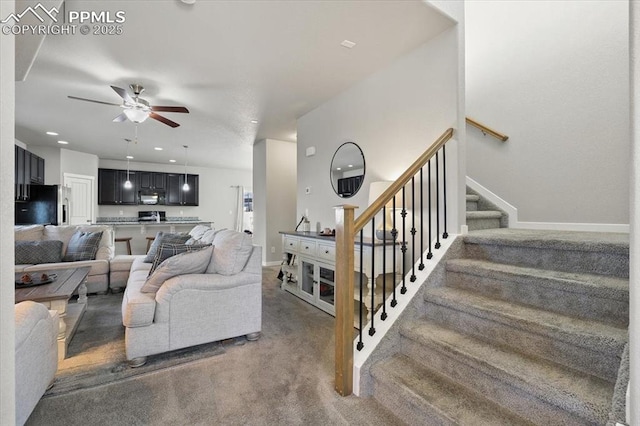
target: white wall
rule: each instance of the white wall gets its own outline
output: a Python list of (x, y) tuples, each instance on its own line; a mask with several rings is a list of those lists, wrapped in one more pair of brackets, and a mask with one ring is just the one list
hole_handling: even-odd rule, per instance
[[(236, 211), (236, 197), (237, 189), (232, 186), (241, 185), (249, 189), (252, 184), (252, 170), (193, 167), (189, 166), (187, 172), (199, 175), (199, 206), (158, 206), (159, 209), (166, 211), (167, 216), (177, 217), (181, 216), (198, 217), (204, 221), (213, 222), (213, 226), (218, 229), (225, 228), (233, 229)], [(149, 210), (156, 209), (143, 206), (112, 206), (100, 205), (98, 209), (98, 217), (118, 217), (122, 210), (124, 217), (138, 217), (138, 210)], [(130, 170), (184, 173), (184, 166), (161, 164), (130, 162)], [(99, 168), (109, 168), (127, 170), (127, 161), (106, 160), (99, 160)]]
[(631, 136), (631, 159), (632, 163), (630, 185), (631, 224), (630, 247), (630, 325), (629, 329), (630, 341), (630, 364), (631, 396), (628, 411), (631, 415), (628, 424), (640, 424), (640, 234), (640, 199), (638, 195), (640, 191), (640, 58), (640, 2), (632, 0), (630, 8), (630, 36), (631, 54), (630, 67), (632, 79), (631, 104), (632, 119)]
[[(14, 312), (14, 287), (5, 284), (12, 282), (14, 267), (14, 190), (14, 124), (15, 102), (14, 69), (15, 64), (14, 49), (14, 36), (3, 34), (0, 38), (0, 89), (0, 154), (0, 188), (4, 188), (0, 192), (0, 281), (6, 285), (0, 285), (0, 424), (12, 426), (15, 422), (15, 368), (14, 363), (15, 353)], [(14, 1), (0, 1), (0, 16), (7, 16), (14, 11)]]
[[(457, 127), (458, 113), (458, 45), (457, 30), (454, 26), (432, 40), (302, 117), (298, 121), (298, 195), (297, 210), (299, 218), (308, 209), (312, 229), (335, 226), (334, 206), (346, 203), (359, 206), (356, 216), (367, 207), (370, 182), (394, 180), (448, 128)], [(366, 172), (362, 188), (354, 197), (346, 199), (338, 197), (333, 191), (329, 177), (330, 163), (335, 150), (343, 143), (349, 141), (357, 143), (364, 153)], [(456, 199), (455, 166), (448, 169), (451, 178), (449, 196)], [(448, 163), (456, 165), (455, 148), (447, 151)], [(305, 157), (306, 147), (316, 147), (316, 156)], [(450, 220), (453, 227), (449, 232), (455, 232), (455, 220)], [(305, 194), (305, 187), (311, 187), (311, 194)]]
[[(506, 143), (482, 135), (480, 131), (469, 127), (467, 138), (468, 176), (516, 207), (519, 222), (607, 224), (628, 224), (629, 129), (628, 1), (522, 1), (514, 2), (466, 1), (466, 95), (467, 115), (510, 136)], [(624, 230), (624, 227), (588, 226), (583, 228)]]
[(45, 160), (45, 185), (53, 185), (62, 184), (61, 161), (61, 149), (56, 147), (34, 146), (28, 146), (27, 149), (32, 152), (41, 157)]
[(296, 176), (297, 172), (296, 161), (296, 144), (272, 139), (258, 140), (254, 145), (254, 163), (253, 167), (254, 175), (254, 234), (255, 244), (263, 246), (263, 264), (279, 263), (282, 258), (282, 240), (280, 231), (294, 230), (296, 223)]

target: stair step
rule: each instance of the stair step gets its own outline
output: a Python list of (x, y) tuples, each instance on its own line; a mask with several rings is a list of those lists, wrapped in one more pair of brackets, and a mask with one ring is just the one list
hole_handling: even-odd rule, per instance
[(479, 196), (471, 194), (467, 194), (466, 197), (466, 210), (467, 212), (472, 211), (476, 211), (478, 210), (478, 206)]
[(478, 195), (472, 194), (466, 194), (466, 201), (474, 202), (478, 202), (480, 198)]
[(629, 234), (585, 232), (528, 230), (502, 228), (481, 230), (464, 236), (464, 257), (515, 265), (568, 272), (589, 273), (628, 278), (629, 268)]
[(491, 298), (460, 289), (442, 287), (427, 290), (424, 296), (426, 302), (425, 311), (428, 318), (442, 325), (448, 326), (492, 343), (534, 356), (543, 358), (615, 382), (619, 363), (619, 357), (627, 340), (627, 330), (593, 321), (564, 316), (559, 314)]
[(629, 279), (590, 274), (573, 273), (522, 267), (470, 259), (455, 259), (447, 262), (447, 286), (477, 292), (490, 297), (514, 302), (572, 316), (604, 322), (616, 326), (628, 326), (629, 304)]
[(537, 424), (573, 424), (578, 425), (587, 423), (606, 424), (614, 385), (594, 376), (576, 371), (541, 359), (537, 359), (490, 345), (479, 340), (440, 326), (431, 321), (418, 320), (405, 323), (400, 330), (402, 337), (402, 352), (413, 359), (461, 384), (470, 387), (513, 412)]
[(484, 210), (482, 211), (467, 211), (466, 216), (467, 224), (469, 231), (476, 231), (486, 229), (500, 228), (500, 222), (502, 217), (502, 213), (498, 211), (488, 210)]
[(408, 424), (439, 424), (487, 426), (510, 425), (528, 425), (532, 424), (501, 408), (496, 404), (470, 391), (421, 365), (404, 355), (399, 354), (373, 366), (371, 372), (376, 381), (373, 397)]

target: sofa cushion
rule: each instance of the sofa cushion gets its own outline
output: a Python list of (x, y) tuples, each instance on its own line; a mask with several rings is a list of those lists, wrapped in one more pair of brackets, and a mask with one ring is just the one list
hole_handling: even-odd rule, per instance
[(77, 231), (92, 232), (103, 232), (98, 249), (95, 255), (95, 259), (103, 259), (108, 260), (112, 258), (114, 254), (114, 237), (112, 229), (110, 226), (102, 225), (85, 225), (81, 226), (71, 225), (62, 225), (58, 226), (52, 225), (47, 225), (44, 229), (43, 239), (48, 240), (59, 240), (63, 242), (63, 253), (66, 253), (68, 244), (72, 237)]
[(199, 241), (199, 243), (204, 244), (212, 244), (216, 233), (220, 232), (222, 230), (208, 229), (202, 236)]
[(137, 271), (132, 271), (127, 282), (126, 290), (123, 296), (122, 309), (122, 319), (124, 327), (142, 327), (151, 325), (154, 319), (156, 303), (155, 300), (155, 294), (143, 293), (139, 290), (144, 286), (147, 275), (145, 270), (139, 270)]
[(118, 255), (110, 260), (110, 272), (121, 271), (130, 272), (132, 265), (136, 258), (142, 257), (139, 255)]
[(63, 253), (66, 253), (69, 242), (74, 234), (78, 231), (78, 227), (73, 225), (63, 226), (48, 225), (44, 228), (43, 239), (48, 240), (59, 240), (63, 242)]
[(204, 225), (196, 225), (189, 233), (190, 238), (188, 239), (186, 243), (189, 244), (194, 244), (200, 241), (200, 240), (205, 233), (212, 229), (208, 226)]
[(50, 263), (61, 262), (63, 255), (63, 245), (62, 241), (54, 240), (45, 240), (41, 241), (15, 241), (15, 264), (31, 264)]
[(78, 230), (71, 238), (67, 247), (67, 250), (63, 259), (64, 261), (69, 262), (88, 260), (94, 260), (103, 234), (103, 231), (95, 232), (88, 232)]
[(183, 253), (188, 252), (196, 251), (207, 247), (207, 245), (193, 244), (167, 244), (163, 243), (157, 251), (149, 273), (150, 276), (160, 265), (160, 264), (170, 257)]
[(42, 240), (45, 226), (41, 225), (27, 225), (23, 226), (14, 226), (14, 235), (15, 241), (35, 241)]
[(131, 273), (141, 270), (146, 272), (145, 278), (145, 280), (148, 275), (148, 273), (151, 267), (151, 263), (149, 263), (145, 262), (145, 257), (146, 256), (142, 255), (140, 256), (136, 256), (131, 265), (130, 270)]
[(162, 243), (171, 244), (183, 244), (191, 237), (187, 234), (177, 234), (165, 233), (161, 231), (157, 233), (155, 238), (144, 260), (145, 262), (149, 263), (153, 263), (155, 255)]
[(242, 271), (248, 260), (253, 249), (251, 235), (231, 230), (222, 230), (216, 234), (213, 241), (214, 249), (212, 255), (212, 259), (207, 268), (206, 273), (218, 273), (224, 275), (233, 275)]
[(201, 274), (206, 270), (211, 258), (211, 254), (213, 249), (210, 245), (205, 248), (186, 252), (170, 257), (160, 264), (160, 265), (149, 277), (141, 289), (142, 293), (156, 293), (157, 291), (167, 279), (178, 275), (191, 274)]

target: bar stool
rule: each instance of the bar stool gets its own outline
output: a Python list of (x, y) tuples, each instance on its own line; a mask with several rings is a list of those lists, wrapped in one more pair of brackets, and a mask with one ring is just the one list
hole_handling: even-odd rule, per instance
[(148, 254), (151, 245), (152, 243), (155, 239), (155, 237), (148, 237), (150, 236), (146, 237), (147, 242), (147, 246), (146, 251)]
[(122, 237), (118, 238), (115, 238), (115, 242), (125, 242), (127, 246), (127, 254), (130, 255), (132, 254), (131, 245), (130, 240), (131, 242), (132, 237)]

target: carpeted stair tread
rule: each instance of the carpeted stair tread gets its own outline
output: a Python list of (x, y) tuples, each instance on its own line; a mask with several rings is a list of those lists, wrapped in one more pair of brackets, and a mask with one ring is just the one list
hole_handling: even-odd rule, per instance
[(460, 289), (443, 287), (431, 289), (424, 294), (425, 301), (468, 313), (483, 318), (560, 340), (580, 347), (619, 354), (622, 350), (627, 340), (627, 328), (616, 327), (594, 321), (581, 319), (565, 316), (559, 314), (487, 297)]
[[(398, 413), (400, 418), (423, 424), (452, 424), (482, 426), (505, 425), (531, 425), (532, 423), (518, 417), (492, 402), (454, 382), (426, 368), (403, 354), (397, 354), (392, 357), (373, 366), (371, 371), (372, 375), (385, 390), (377, 389), (374, 395), (381, 402), (393, 403), (394, 408), (409, 407), (410, 413)], [(417, 418), (410, 418), (420, 412)]]
[(498, 211), (488, 210), (481, 211), (467, 211), (466, 216), (468, 220), (494, 219), (499, 219), (502, 217), (502, 213)]
[(480, 197), (478, 195), (472, 194), (466, 194), (466, 201), (472, 202), (476, 202), (479, 201)]
[(463, 363), (487, 375), (524, 391), (543, 401), (572, 413), (590, 422), (604, 424), (607, 418), (613, 391), (611, 384), (602, 379), (561, 366), (544, 360), (531, 358), (515, 352), (496, 347), (452, 330), (447, 329), (427, 320), (414, 320), (403, 324), (400, 331), (402, 336), (435, 349), (451, 362)]
[(499, 245), (548, 249), (559, 249), (581, 251), (604, 251), (614, 254), (629, 255), (629, 235), (621, 233), (588, 232), (546, 230), (529, 230), (505, 228), (499, 229), (490, 229), (478, 231), (464, 236), (464, 242), (468, 244), (482, 244)]
[(447, 262), (447, 270), (485, 277), (490, 275), (502, 280), (521, 280), (530, 285), (557, 288), (567, 292), (585, 294), (594, 297), (618, 300), (629, 302), (629, 283), (628, 279), (602, 275), (565, 272), (534, 268), (530, 268), (472, 259), (454, 259)]

